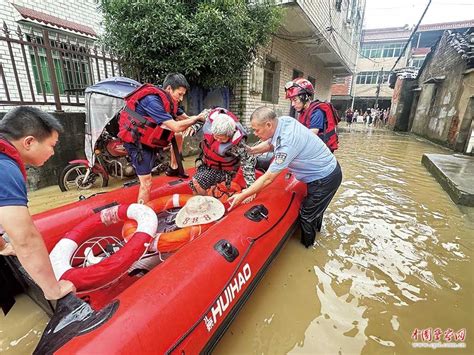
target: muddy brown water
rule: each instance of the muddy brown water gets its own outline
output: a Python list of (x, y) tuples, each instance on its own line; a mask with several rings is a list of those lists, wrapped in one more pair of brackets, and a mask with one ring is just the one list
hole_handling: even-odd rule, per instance
[[(423, 153), (450, 153), (448, 151), (412, 136), (383, 131), (368, 131), (359, 127), (341, 134), (341, 147), (336, 154), (342, 166), (344, 177), (343, 183), (325, 216), (324, 227), (313, 248), (306, 249), (299, 244), (297, 233), (290, 239), (214, 350), (214, 354), (374, 354), (445, 353), (474, 354), (471, 332), (473, 328), (473, 276), (472, 267), (474, 228), (474, 208), (456, 206), (420, 162)], [(12, 312), (6, 317), (0, 316), (0, 352), (8, 354), (32, 353), (48, 319), (26, 296), (20, 296)], [(413, 340), (413, 332), (431, 329), (430, 333), (466, 330), (465, 340), (440, 340), (445, 343), (465, 344), (466, 348), (436, 350), (413, 348), (414, 341), (434, 346), (435, 341)], [(77, 199), (78, 192), (61, 193), (57, 186), (30, 193), (30, 207), (36, 213)]]

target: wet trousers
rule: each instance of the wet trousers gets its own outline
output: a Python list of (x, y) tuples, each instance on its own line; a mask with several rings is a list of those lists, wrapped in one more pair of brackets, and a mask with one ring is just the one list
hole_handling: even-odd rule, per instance
[(301, 203), (299, 215), (301, 228), (301, 243), (307, 248), (314, 243), (317, 232), (320, 232), (322, 226), (323, 214), (337, 191), (342, 181), (342, 171), (338, 162), (337, 166), (331, 174), (324, 178), (307, 183), (307, 195)]

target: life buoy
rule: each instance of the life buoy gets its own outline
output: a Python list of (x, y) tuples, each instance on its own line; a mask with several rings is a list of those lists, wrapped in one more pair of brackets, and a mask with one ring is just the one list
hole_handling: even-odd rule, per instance
[(225, 182), (220, 183), (215, 186), (214, 186), (207, 190), (207, 194), (218, 199), (223, 203), (225, 204), (230, 196), (241, 192), (242, 188), (239, 184), (233, 181), (232, 180), (230, 188), (227, 188)]
[[(192, 226), (165, 233), (159, 233), (155, 234), (155, 238), (149, 247), (149, 251), (172, 252), (177, 250), (181, 247), (198, 236), (210, 227), (213, 224), (209, 223), (210, 224)], [(157, 213), (173, 208), (183, 207), (186, 203), (194, 195), (188, 194), (175, 194), (158, 198), (154, 200), (150, 201), (146, 204), (150, 207)], [(125, 221), (122, 231), (122, 236), (126, 242), (134, 234), (138, 224), (134, 220)]]
[[(90, 290), (110, 283), (128, 269), (144, 252), (153, 239), (153, 235), (157, 228), (158, 221), (156, 215), (152, 209), (147, 206), (138, 204), (120, 205), (105, 209), (89, 217), (66, 234), (56, 245), (50, 253), (50, 258), (56, 278), (72, 281), (78, 291)], [(71, 258), (80, 245), (89, 239), (95, 230), (102, 225), (111, 225), (131, 218), (136, 221), (138, 226), (126, 244), (115, 253), (94, 265), (86, 267), (72, 267)]]

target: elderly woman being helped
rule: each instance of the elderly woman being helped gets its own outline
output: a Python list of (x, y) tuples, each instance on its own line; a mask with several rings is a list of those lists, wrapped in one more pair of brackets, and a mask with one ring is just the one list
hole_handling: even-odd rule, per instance
[(197, 160), (197, 169), (195, 174), (190, 182), (190, 186), (196, 194), (205, 195), (207, 190), (223, 181), (229, 189), (232, 180), (241, 166), (242, 168), (243, 176), (248, 188), (255, 180), (255, 158), (247, 152), (247, 148), (245, 144), (247, 133), (244, 127), (238, 122), (238, 118), (231, 112), (222, 108), (217, 108), (210, 111), (203, 127), (204, 138), (201, 144), (202, 154)]

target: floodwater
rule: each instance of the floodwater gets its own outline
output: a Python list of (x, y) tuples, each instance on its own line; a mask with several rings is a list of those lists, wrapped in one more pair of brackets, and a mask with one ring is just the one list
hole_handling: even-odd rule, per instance
[[(323, 229), (314, 248), (305, 249), (299, 242), (298, 233), (290, 239), (214, 350), (214, 354), (387, 354), (432, 353), (432, 349), (412, 348), (415, 341), (435, 347), (438, 335), (445, 346), (467, 346), (455, 349), (437, 349), (437, 353), (472, 354), (474, 345), (470, 332), (473, 328), (473, 276), (472, 269), (474, 226), (474, 208), (456, 206), (440, 186), (421, 164), (422, 153), (448, 153), (450, 152), (412, 136), (358, 127), (340, 134), (341, 147), (336, 154), (343, 168), (344, 180), (326, 214)], [(25, 297), (19, 297), (19, 302), (7, 317), (0, 317), (0, 352), (10, 354), (30, 353), (38, 340), (48, 318)], [(36, 212), (77, 199), (78, 192), (61, 194), (56, 186), (30, 193), (31, 206)], [(430, 333), (433, 340), (423, 340)], [(459, 336), (450, 338), (451, 331)], [(463, 328), (466, 332), (462, 341)]]

